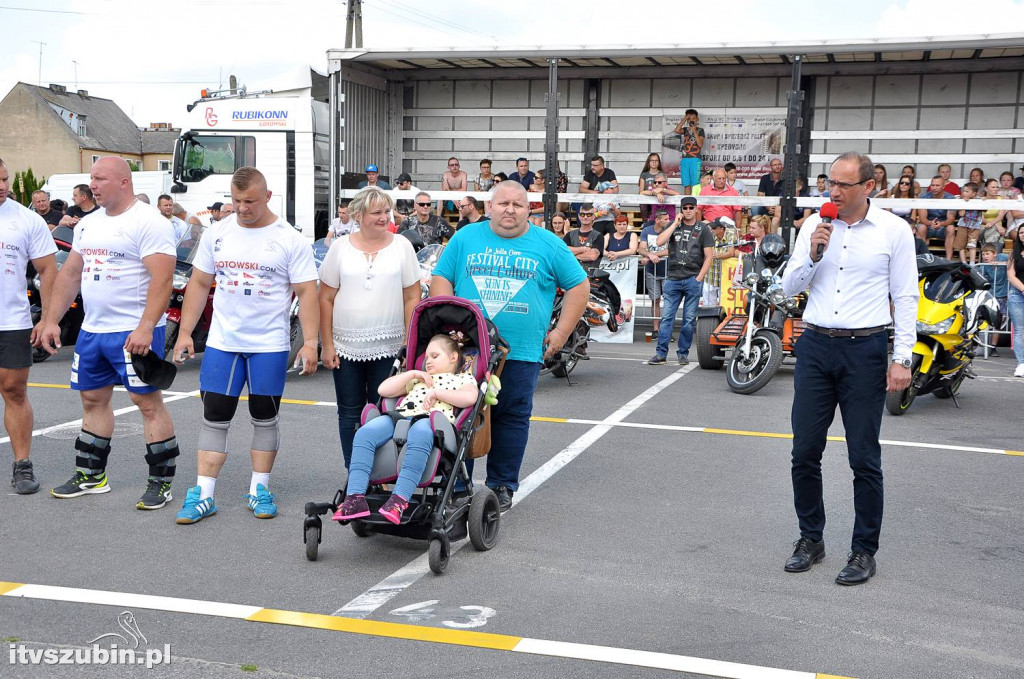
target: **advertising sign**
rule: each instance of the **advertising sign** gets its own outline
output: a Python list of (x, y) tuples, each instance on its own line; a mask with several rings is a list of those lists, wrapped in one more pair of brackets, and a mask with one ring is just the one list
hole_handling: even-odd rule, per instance
[(635, 303), (637, 283), (638, 259), (635, 255), (610, 261), (606, 258), (601, 259), (599, 268), (609, 272), (611, 281), (617, 289), (621, 297), (622, 310), (618, 320), (620, 329), (615, 333), (611, 333), (605, 325), (591, 327), (591, 337), (594, 341), (606, 343), (631, 343), (633, 339), (634, 320), (633, 316)]
[[(777, 112), (751, 113), (701, 113), (700, 125), (705, 131), (706, 138), (702, 151), (702, 171), (723, 166), (730, 161), (737, 166), (737, 176), (744, 179), (756, 179), (768, 172), (771, 157), (783, 155), (785, 139), (785, 110), (780, 108)], [(663, 166), (670, 176), (679, 177), (681, 135), (674, 131), (683, 115), (667, 115), (662, 118), (663, 136), (661, 154)]]

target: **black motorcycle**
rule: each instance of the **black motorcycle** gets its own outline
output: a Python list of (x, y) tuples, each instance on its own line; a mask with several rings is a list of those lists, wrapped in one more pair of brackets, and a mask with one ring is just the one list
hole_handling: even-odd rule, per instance
[[(84, 318), (84, 309), (80, 293), (75, 299), (59, 323), (61, 346), (72, 346), (76, 343)], [(30, 262), (27, 271), (27, 288), (33, 326), (41, 320), (42, 309), (40, 285), (40, 277)], [(58, 248), (55, 258), (58, 271), (62, 267), (70, 252), (73, 239), (73, 231), (70, 227), (58, 226), (51, 233)], [(43, 347), (33, 348), (33, 363), (43, 362), (51, 356)]]
[[(580, 361), (589, 359), (586, 353), (587, 346), (590, 340), (590, 330), (592, 326), (606, 325), (611, 332), (618, 332), (618, 317), (621, 312), (621, 296), (611, 281), (609, 272), (599, 269), (595, 269), (587, 273), (591, 288), (589, 300), (583, 314), (560, 351), (544, 361), (540, 374), (550, 373), (556, 377), (564, 377), (568, 380), (569, 375)], [(564, 298), (564, 290), (558, 288), (555, 298), (549, 330), (555, 328), (560, 320)]]

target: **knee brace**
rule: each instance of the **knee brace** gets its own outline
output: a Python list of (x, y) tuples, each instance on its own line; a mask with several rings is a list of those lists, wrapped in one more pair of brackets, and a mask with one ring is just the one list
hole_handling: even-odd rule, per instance
[(270, 419), (262, 419), (252, 418), (252, 423), (254, 428), (253, 433), (251, 449), (260, 451), (277, 452), (279, 448), (280, 440), (280, 432), (279, 417), (276, 415)]
[(212, 422), (230, 422), (235, 413), (239, 399), (237, 396), (230, 396), (213, 392), (202, 392), (201, 396), (204, 408), (203, 418)]
[(97, 436), (83, 429), (75, 441), (76, 459), (76, 467), (86, 474), (95, 475), (101, 474), (105, 469), (108, 456), (111, 450), (109, 438)]
[(179, 454), (179, 447), (174, 436), (164, 441), (147, 444), (147, 453), (144, 458), (149, 466), (149, 476), (167, 482), (171, 482), (175, 474), (176, 466), (175, 459)]
[(227, 454), (227, 444), (228, 430), (230, 426), (230, 421), (210, 421), (204, 416), (198, 440), (198, 446), (199, 450), (203, 450)]

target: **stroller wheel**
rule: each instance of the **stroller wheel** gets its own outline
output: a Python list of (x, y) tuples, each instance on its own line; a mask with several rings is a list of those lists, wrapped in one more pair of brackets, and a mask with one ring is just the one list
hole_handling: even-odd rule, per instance
[(470, 540), (474, 548), (479, 551), (488, 551), (497, 543), (500, 524), (500, 506), (496, 495), (489, 487), (481, 487), (472, 497), (468, 520), (468, 529)]
[(360, 519), (356, 519), (351, 522), (352, 529), (356, 536), (362, 538), (366, 538), (372, 536), (374, 532), (370, 526)]
[(304, 536), (306, 557), (309, 561), (316, 561), (318, 557), (318, 549), (321, 536), (321, 529), (315, 525), (306, 527)]
[(445, 535), (444, 537), (431, 539), (429, 543), (428, 556), (428, 563), (431, 571), (438, 575), (443, 573), (448, 564), (450, 556), (450, 543)]

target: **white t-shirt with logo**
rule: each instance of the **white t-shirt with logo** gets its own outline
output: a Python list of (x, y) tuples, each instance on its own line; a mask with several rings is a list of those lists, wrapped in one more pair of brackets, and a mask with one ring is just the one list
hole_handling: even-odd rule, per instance
[(294, 284), (318, 280), (310, 242), (284, 220), (280, 219), (268, 226), (256, 228), (242, 227), (233, 219), (227, 222), (218, 222), (207, 228), (200, 241), (193, 263), (197, 269), (215, 276), (214, 308), (208, 345), (223, 351), (261, 353), (285, 351), (289, 349), (289, 316)]
[(24, 330), (32, 327), (30, 308), (26, 291), (26, 271), (29, 261), (55, 253), (57, 249), (48, 226), (42, 217), (8, 197), (0, 206), (0, 294), (0, 331)]
[[(132, 331), (137, 327), (145, 311), (148, 289), (152, 278), (142, 259), (157, 254), (166, 254), (175, 257), (176, 251), (173, 225), (154, 207), (137, 201), (120, 215), (110, 217), (103, 208), (83, 218), (74, 230), (72, 250), (82, 256), (81, 292), (85, 313), (82, 328), (88, 332), (103, 333)], [(165, 315), (161, 315), (157, 328), (165, 325)]]

